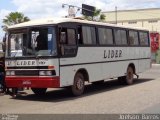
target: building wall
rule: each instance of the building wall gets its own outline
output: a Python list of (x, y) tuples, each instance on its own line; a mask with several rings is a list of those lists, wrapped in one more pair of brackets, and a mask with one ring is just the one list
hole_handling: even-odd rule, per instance
[[(155, 32), (159, 32), (160, 34), (160, 8), (153, 8), (149, 9), (145, 9), (129, 10), (118, 10), (117, 13), (117, 24), (121, 25), (137, 27), (142, 27), (147, 29), (153, 32), (153, 31)], [(106, 16), (106, 22), (115, 24), (116, 22), (116, 12), (114, 11), (111, 11), (107, 12), (103, 12)]]

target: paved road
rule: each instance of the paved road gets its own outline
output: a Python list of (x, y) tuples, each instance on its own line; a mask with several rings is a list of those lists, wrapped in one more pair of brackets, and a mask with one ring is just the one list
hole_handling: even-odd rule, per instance
[(9, 95), (0, 96), (0, 113), (56, 113), (78, 113), (76, 114), (82, 113), (86, 114), (89, 113), (93, 113), (91, 114), (97, 113), (101, 114), (102, 113), (160, 113), (160, 92), (159, 94), (160, 88), (160, 65), (153, 65), (152, 69), (149, 70), (144, 73), (140, 74), (140, 78), (139, 80), (135, 80), (135, 84), (130, 86), (119, 85), (117, 80), (113, 80), (108, 82), (105, 82), (105, 84), (97, 86), (89, 85), (86, 87), (86, 91), (85, 94), (80, 97), (72, 97), (69, 91), (65, 89), (55, 89), (51, 91), (49, 91), (46, 95), (42, 97), (38, 97), (34, 95), (31, 91), (26, 91), (30, 94), (26, 95), (20, 96), (16, 99), (12, 99)]

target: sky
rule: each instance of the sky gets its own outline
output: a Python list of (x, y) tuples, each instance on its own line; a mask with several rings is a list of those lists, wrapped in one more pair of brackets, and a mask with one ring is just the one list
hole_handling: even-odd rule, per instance
[[(68, 13), (67, 14), (68, 7), (62, 8), (62, 3), (67, 4), (74, 5), (80, 7), (83, 5), (81, 4), (86, 4), (94, 6), (97, 8), (102, 10), (103, 11), (111, 11), (115, 10), (115, 6), (117, 6), (117, 9), (120, 10), (134, 9), (153, 8), (159, 8), (160, 6), (160, 1), (158, 0), (0, 0), (0, 41), (3, 37), (4, 33), (1, 28), (2, 24), (3, 25), (2, 21), (5, 17), (7, 15), (11, 12), (15, 12), (16, 11), (24, 13), (24, 15), (29, 17), (32, 21), (32, 19), (36, 19), (50, 17), (63, 17), (67, 15)], [(79, 11), (77, 15), (80, 15), (81, 11), (80, 13)]]

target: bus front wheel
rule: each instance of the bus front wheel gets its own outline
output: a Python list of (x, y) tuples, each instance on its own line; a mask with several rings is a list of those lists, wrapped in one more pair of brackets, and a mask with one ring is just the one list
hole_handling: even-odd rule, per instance
[(83, 73), (82, 75), (79, 71), (78, 74), (77, 72), (74, 78), (74, 82), (72, 86), (71, 85), (72, 94), (75, 96), (80, 96), (82, 93), (83, 95), (85, 84), (84, 78)]
[(31, 88), (32, 91), (37, 95), (44, 95), (46, 92), (47, 88)]

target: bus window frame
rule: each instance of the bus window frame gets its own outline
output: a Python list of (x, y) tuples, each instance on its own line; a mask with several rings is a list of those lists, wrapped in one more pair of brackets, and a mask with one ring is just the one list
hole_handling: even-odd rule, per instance
[[(57, 28), (58, 30), (57, 29), (58, 34), (57, 35), (58, 53), (59, 58), (65, 58), (76, 57), (77, 56), (78, 46), (78, 35), (77, 37), (78, 33), (76, 25), (78, 24), (70, 22), (64, 22), (66, 23), (62, 23), (58, 24)], [(70, 29), (74, 29), (75, 31), (75, 41), (76, 39), (75, 44), (71, 45), (69, 45), (65, 43), (66, 44), (61, 43), (60, 39), (61, 29), (63, 28)], [(75, 46), (75, 54), (65, 54), (67, 55), (63, 54), (62, 53), (62, 49), (64, 49), (60, 47), (64, 47), (65, 46), (69, 46), (67, 47), (72, 46), (72, 47)], [(68, 39), (67, 33), (66, 35), (66, 39)], [(67, 42), (69, 41), (67, 40), (66, 40)]]
[[(113, 32), (114, 38), (114, 46), (117, 47), (128, 47), (129, 45), (129, 44), (128, 41), (129, 43), (128, 38), (128, 31), (129, 29), (117, 27), (113, 27)], [(115, 39), (116, 35), (115, 37), (115, 31), (114, 30), (118, 29), (116, 30), (122, 30), (126, 31), (126, 41), (127, 43), (126, 44), (122, 44), (122, 41), (121, 44), (116, 44), (116, 37)]]
[[(85, 43), (81, 44), (77, 44), (81, 47), (90, 47), (95, 46), (93, 47), (98, 46), (98, 38), (97, 31), (98, 33), (97, 28), (97, 26), (96, 25), (88, 24), (82, 24), (81, 26), (81, 30), (83, 26), (86, 27), (93, 27), (95, 30), (95, 42), (97, 43), (93, 44), (83, 44)], [(83, 29), (82, 32), (82, 40), (84, 41), (83, 33)]]
[[(6, 42), (8, 41), (8, 45), (10, 46), (10, 42), (9, 39), (11, 32), (14, 33), (18, 33), (13, 31), (17, 30), (16, 31), (23, 29), (26, 29), (27, 33), (27, 44), (28, 44), (30, 37), (30, 32), (32, 28), (45, 27), (54, 27), (55, 29), (55, 34), (57, 35), (56, 38), (56, 42), (57, 50), (56, 48), (57, 52), (57, 55), (53, 56), (54, 55), (39, 56), (37, 57), (40, 58), (55, 58), (59, 57), (59, 51), (58, 47), (59, 43), (58, 44), (59, 40), (58, 42), (59, 39), (58, 36), (59, 38), (58, 33), (58, 25), (56, 24), (50, 24), (46, 25), (38, 25), (30, 26), (19, 28), (17, 28), (9, 29), (8, 34), (8, 40)], [(23, 59), (28, 58), (34, 58), (38, 56), (17, 56), (13, 58), (12, 56), (12, 59), (22, 59), (25, 58)], [(7, 58), (11, 58), (11, 56), (6, 56), (6, 53), (5, 56)], [(8, 48), (5, 49), (8, 49), (7, 51), (9, 52), (9, 50)]]
[[(76, 25), (75, 26), (77, 33), (76, 38), (77, 36), (77, 47), (93, 47), (97, 46), (98, 48), (97, 44), (98, 46), (98, 42), (97, 31), (97, 27), (98, 25), (91, 24), (83, 23), (76, 23), (72, 22)], [(95, 28), (96, 38), (96, 44), (79, 44), (78, 41), (78, 29), (80, 26), (82, 30), (83, 25), (84, 26), (93, 27)], [(83, 37), (83, 33), (81, 30), (82, 33), (82, 39), (81, 37), (82, 41), (84, 40)]]
[[(131, 47), (140, 47), (140, 40), (139, 35), (139, 31), (134, 29), (128, 29), (128, 45)], [(130, 31), (137, 32), (138, 38), (138, 45), (131, 45), (129, 39), (129, 33)]]
[[(97, 31), (98, 45), (101, 46), (105, 46), (103, 47), (108, 46), (115, 46), (114, 34), (113, 27), (107, 26), (97, 26)], [(107, 29), (111, 29), (112, 33), (112, 36), (113, 44), (100, 44), (99, 36), (99, 32), (98, 29), (100, 28)]]
[[(139, 30), (138, 29), (139, 42), (139, 46), (142, 47), (150, 47), (150, 40), (149, 31)], [(148, 45), (142, 45), (140, 42), (140, 32), (142, 32), (147, 33), (148, 41)]]

